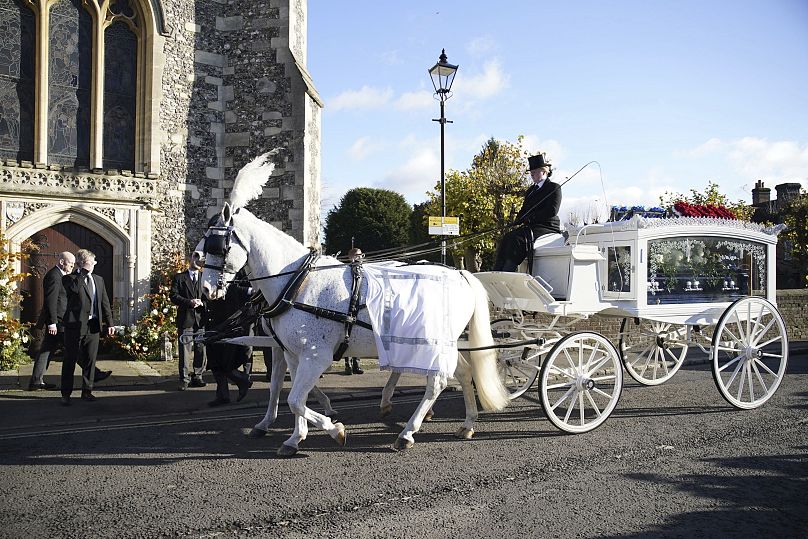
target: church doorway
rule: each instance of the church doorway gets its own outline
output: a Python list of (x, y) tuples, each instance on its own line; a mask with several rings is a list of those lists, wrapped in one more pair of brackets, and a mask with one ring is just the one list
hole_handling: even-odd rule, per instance
[(67, 251), (74, 253), (81, 248), (88, 249), (96, 255), (97, 263), (94, 272), (103, 278), (108, 297), (113, 299), (113, 246), (102, 237), (84, 226), (71, 222), (62, 222), (36, 232), (28, 240), (38, 247), (30, 252), (30, 256), (23, 264), (23, 271), (30, 274), (22, 284), (21, 290), (24, 297), (20, 317), (22, 322), (36, 322), (44, 301), (42, 285), (44, 274), (58, 262), (60, 252)]

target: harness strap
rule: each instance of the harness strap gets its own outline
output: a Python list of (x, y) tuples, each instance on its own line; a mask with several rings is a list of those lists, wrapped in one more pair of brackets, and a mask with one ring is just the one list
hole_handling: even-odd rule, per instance
[(357, 314), (360, 307), (359, 305), (361, 289), (361, 282), (363, 277), (362, 264), (362, 259), (360, 258), (351, 263), (352, 283), (352, 291), (349, 303), (348, 312), (344, 322), (345, 328), (345, 336), (335, 352), (333, 358), (336, 361), (340, 359), (349, 346), (349, 341), (354, 324), (359, 323), (357, 319)]

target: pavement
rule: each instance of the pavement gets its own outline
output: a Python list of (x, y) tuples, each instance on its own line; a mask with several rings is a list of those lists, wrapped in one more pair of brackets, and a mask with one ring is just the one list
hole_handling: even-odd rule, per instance
[[(12, 371), (0, 371), (0, 434), (38, 427), (53, 427), (110, 421), (130, 420), (158, 415), (189, 415), (255, 408), (257, 420), (262, 416), (268, 403), (269, 385), (261, 352), (255, 354), (251, 379), (254, 384), (243, 401), (236, 403), (237, 389), (231, 384), (231, 404), (210, 408), (207, 403), (214, 398), (215, 384), (209, 371), (203, 376), (208, 386), (178, 391), (178, 361), (136, 361), (114, 358), (104, 358), (97, 361), (98, 369), (112, 371), (112, 375), (95, 386), (93, 393), (99, 399), (95, 402), (80, 401), (81, 376), (78, 367), (74, 379), (72, 406), (61, 406), (59, 389), (27, 391), (33, 364), (23, 365)], [(375, 359), (361, 359), (364, 374), (344, 375), (344, 361), (336, 362), (324, 373), (318, 386), (329, 396), (335, 409), (339, 410), (339, 403), (361, 399), (380, 399), (381, 391), (389, 376), (389, 372), (381, 371)], [(396, 395), (423, 394), (425, 379), (421, 376), (404, 374), (401, 378), (396, 390)], [(44, 378), (46, 382), (60, 385), (61, 360), (57, 357), (49, 366)], [(286, 373), (280, 406), (286, 407), (285, 399), (291, 384)], [(312, 399), (312, 405), (315, 410), (322, 411), (322, 407)]]

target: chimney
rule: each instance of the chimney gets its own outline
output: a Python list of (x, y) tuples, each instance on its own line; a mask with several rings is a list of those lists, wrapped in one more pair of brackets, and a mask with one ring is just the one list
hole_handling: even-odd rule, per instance
[(777, 204), (779, 208), (783, 207), (790, 201), (800, 196), (801, 187), (801, 183), (784, 183), (774, 186), (777, 193)]
[(770, 202), (771, 194), (771, 189), (764, 187), (764, 182), (761, 180), (757, 180), (755, 187), (752, 191), (752, 206), (759, 206), (768, 204)]

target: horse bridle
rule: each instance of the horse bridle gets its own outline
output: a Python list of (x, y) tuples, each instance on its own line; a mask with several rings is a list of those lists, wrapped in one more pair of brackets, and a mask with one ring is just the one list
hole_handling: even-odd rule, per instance
[[(219, 284), (223, 283), (223, 277), (225, 273), (230, 273), (235, 274), (239, 268), (228, 267), (226, 261), (234, 236), (236, 241), (239, 241), (231, 224), (230, 226), (210, 226), (205, 236), (203, 251), (205, 255), (205, 260), (203, 267), (220, 272)], [(221, 265), (217, 265), (209, 264), (207, 255), (211, 255), (221, 257), (222, 261)]]

